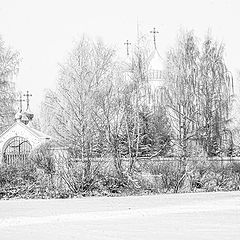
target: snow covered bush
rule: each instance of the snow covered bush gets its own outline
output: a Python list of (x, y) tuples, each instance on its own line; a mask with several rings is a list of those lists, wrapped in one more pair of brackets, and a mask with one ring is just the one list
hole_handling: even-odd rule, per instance
[(22, 166), (16, 167), (4, 165), (0, 167), (0, 198), (5, 198), (18, 197), (18, 196), (26, 193), (29, 189), (33, 187), (37, 179), (37, 174), (36, 170), (33, 166), (29, 165)]

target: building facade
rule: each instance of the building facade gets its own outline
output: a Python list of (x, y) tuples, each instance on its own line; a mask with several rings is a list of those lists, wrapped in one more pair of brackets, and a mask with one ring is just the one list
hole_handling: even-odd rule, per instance
[(18, 112), (15, 117), (15, 123), (0, 135), (0, 165), (5, 164), (13, 166), (16, 166), (20, 164), (24, 164), (28, 161), (28, 157), (31, 151), (38, 146), (43, 143), (50, 140), (51, 137), (41, 132), (30, 126), (30, 123), (33, 117), (33, 114), (30, 114)]

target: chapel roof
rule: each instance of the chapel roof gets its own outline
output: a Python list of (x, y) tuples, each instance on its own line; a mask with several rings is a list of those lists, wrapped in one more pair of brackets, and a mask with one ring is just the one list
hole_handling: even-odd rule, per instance
[(36, 129), (29, 126), (30, 125), (25, 125), (24, 123), (17, 121), (0, 135), (0, 138), (8, 132), (13, 128), (17, 126), (18, 125), (23, 128), (27, 131), (29, 132), (36, 137), (40, 139), (52, 139), (52, 137), (40, 131), (36, 130)]

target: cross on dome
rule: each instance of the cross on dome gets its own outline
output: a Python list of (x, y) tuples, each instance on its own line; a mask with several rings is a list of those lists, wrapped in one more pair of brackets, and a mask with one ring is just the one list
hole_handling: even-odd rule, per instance
[(126, 45), (127, 55), (128, 57), (129, 55), (129, 47), (131, 44), (127, 39), (126, 42), (123, 44)]
[(19, 111), (22, 112), (23, 102), (26, 100), (23, 99), (21, 93), (18, 100), (17, 98), (17, 100), (19, 103)]
[(27, 93), (22, 96), (25, 96), (26, 97), (27, 107), (26, 111), (27, 110), (29, 110), (30, 101), (29, 97), (32, 97), (32, 95), (31, 93), (30, 95), (28, 90)]
[(156, 34), (160, 33), (157, 31), (156, 30), (155, 26), (153, 29), (154, 30), (149, 32), (153, 34), (154, 46), (156, 50)]

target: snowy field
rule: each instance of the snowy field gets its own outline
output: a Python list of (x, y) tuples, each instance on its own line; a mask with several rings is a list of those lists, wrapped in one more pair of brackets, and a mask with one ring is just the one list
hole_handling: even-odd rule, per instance
[(210, 239), (219, 240), (240, 240), (240, 192), (232, 192), (222, 193), (217, 193), (179, 194), (173, 195), (169, 195), (104, 198), (91, 198), (56, 200), (18, 200), (0, 201), (0, 240), (36, 240), (49, 239), (66, 240), (71, 239), (86, 240), (112, 240), (116, 239), (137, 240), (143, 239), (152, 240), (179, 240), (183, 239), (200, 240)]

